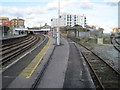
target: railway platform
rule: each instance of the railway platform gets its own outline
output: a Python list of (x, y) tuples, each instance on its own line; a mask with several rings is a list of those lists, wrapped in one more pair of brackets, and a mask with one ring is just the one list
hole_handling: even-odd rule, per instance
[[(9, 88), (95, 88), (95, 87), (92, 80), (88, 70), (87, 66), (82, 57), (77, 49), (78, 46), (72, 41), (68, 40), (64, 38), (61, 38), (61, 45), (59, 46), (56, 45), (56, 40), (53, 38), (51, 36), (48, 42), (40, 52), (34, 59), (27, 67), (13, 80), (8, 87)], [(39, 58), (42, 57), (44, 58)]]

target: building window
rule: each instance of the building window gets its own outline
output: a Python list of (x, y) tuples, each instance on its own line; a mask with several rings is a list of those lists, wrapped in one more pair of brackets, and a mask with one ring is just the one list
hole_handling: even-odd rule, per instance
[(69, 18), (69, 15), (67, 15), (67, 18)]
[(76, 15), (74, 17), (76, 20)]

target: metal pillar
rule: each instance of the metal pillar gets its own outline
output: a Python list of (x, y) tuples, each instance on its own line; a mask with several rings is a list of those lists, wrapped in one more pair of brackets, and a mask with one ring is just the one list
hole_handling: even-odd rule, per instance
[(58, 2), (58, 22), (57, 35), (57, 45), (60, 45), (60, 0)]

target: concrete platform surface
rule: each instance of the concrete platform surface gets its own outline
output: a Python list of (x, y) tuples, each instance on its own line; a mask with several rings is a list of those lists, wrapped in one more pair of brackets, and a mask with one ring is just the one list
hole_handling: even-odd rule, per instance
[(85, 88), (83, 89), (87, 88), (86, 89), (88, 88), (94, 90), (95, 87), (89, 72), (88, 69), (88, 68), (81, 53), (80, 54), (79, 45), (76, 44), (76, 43), (69, 39), (67, 39), (69, 43), (70, 49), (68, 64), (67, 71), (66, 70), (65, 80), (63, 88), (82, 88), (80, 89)]
[(69, 56), (69, 45), (67, 41), (63, 38), (61, 38), (61, 44), (60, 46), (56, 46), (55, 50), (54, 51), (49, 64), (46, 70), (40, 83), (38, 87), (39, 88), (63, 88), (64, 81), (66, 69), (67, 69), (67, 65)]
[[(65, 38), (61, 38), (61, 45), (59, 46), (56, 45), (56, 39), (50, 37), (51, 41), (51, 44), (49, 49), (48, 50), (48, 51), (39, 65), (30, 78), (27, 78), (21, 75), (20, 75), (10, 84), (8, 88), (30, 88), (33, 84), (42, 70), (42, 69), (47, 61), (50, 60), (50, 61), (44, 73), (38, 86), (38, 88), (91, 88), (95, 89), (94, 84), (91, 78), (90, 74), (88, 70), (88, 68), (81, 54), (80, 55), (79, 45), (70, 40), (67, 41)], [(51, 55), (51, 59), (50, 57)]]

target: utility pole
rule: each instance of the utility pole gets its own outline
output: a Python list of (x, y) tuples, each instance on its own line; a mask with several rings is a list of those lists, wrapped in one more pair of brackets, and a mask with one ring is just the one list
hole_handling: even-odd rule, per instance
[(58, 0), (58, 22), (57, 35), (57, 45), (60, 45), (60, 0)]

